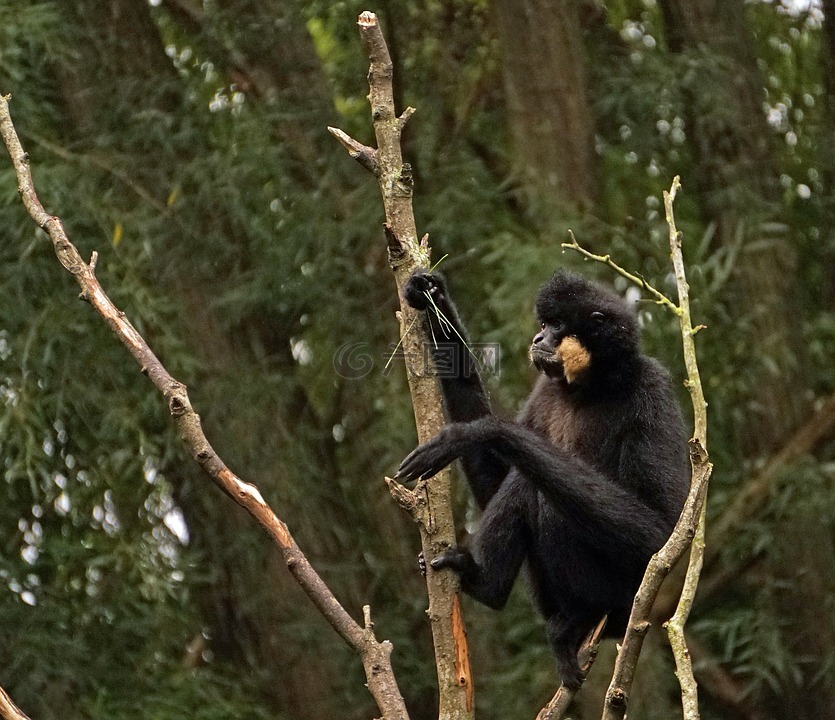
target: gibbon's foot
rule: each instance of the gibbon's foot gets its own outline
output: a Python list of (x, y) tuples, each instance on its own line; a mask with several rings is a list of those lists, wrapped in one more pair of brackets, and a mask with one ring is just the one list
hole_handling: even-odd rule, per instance
[(559, 669), (560, 681), (562, 685), (575, 692), (581, 687), (585, 679), (579, 666), (576, 662), (571, 666), (564, 666), (560, 665)]

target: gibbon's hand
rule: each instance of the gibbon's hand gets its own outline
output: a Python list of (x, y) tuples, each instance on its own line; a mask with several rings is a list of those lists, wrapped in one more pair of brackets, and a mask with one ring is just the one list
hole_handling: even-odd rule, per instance
[(403, 295), (409, 305), (413, 308), (419, 310), (426, 310), (430, 303), (427, 293), (437, 305), (443, 296), (443, 280), (438, 276), (418, 270), (411, 275), (405, 286)]
[(404, 459), (394, 477), (401, 482), (415, 481), (419, 478), (425, 480), (435, 475), (460, 456), (461, 452), (459, 433), (456, 426), (446, 425), (434, 438), (419, 446)]

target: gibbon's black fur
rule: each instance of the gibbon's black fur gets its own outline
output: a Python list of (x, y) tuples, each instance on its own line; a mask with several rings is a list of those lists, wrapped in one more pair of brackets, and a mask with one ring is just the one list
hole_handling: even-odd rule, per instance
[(404, 295), (410, 306), (427, 313), (448, 421), (438, 436), (417, 448), (403, 461), (396, 475), (402, 482), (431, 477), (458, 457), (483, 516), (468, 548), (451, 548), (430, 561), (432, 569), (451, 568), (460, 575), (463, 590), (489, 607), (502, 609), (521, 568), (525, 563), (533, 595), (544, 618), (562, 682), (575, 689), (583, 681), (576, 654), (585, 636), (608, 613), (607, 636), (620, 636), (625, 629), (633, 599), (650, 557), (665, 543), (675, 525), (688, 491), (690, 473), (685, 430), (668, 374), (656, 361), (640, 353), (637, 318), (619, 296), (583, 278), (560, 270), (539, 290), (535, 311), (542, 327), (530, 347), (530, 358), (541, 375), (516, 422), (495, 417), (466, 341), (465, 332), (441, 275), (416, 271), (409, 280)]

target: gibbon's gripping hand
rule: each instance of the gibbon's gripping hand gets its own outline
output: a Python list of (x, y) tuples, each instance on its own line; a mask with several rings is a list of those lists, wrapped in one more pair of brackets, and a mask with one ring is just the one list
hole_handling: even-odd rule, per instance
[(409, 278), (404, 289), (404, 298), (411, 307), (418, 310), (426, 310), (430, 303), (427, 294), (431, 297), (435, 304), (439, 304), (445, 293), (445, 286), (442, 276), (427, 273), (421, 270), (416, 270)]
[(425, 480), (433, 476), (460, 456), (463, 452), (462, 443), (464, 439), (458, 425), (445, 425), (435, 437), (413, 450), (402, 462), (394, 477), (401, 482), (415, 481), (419, 478)]

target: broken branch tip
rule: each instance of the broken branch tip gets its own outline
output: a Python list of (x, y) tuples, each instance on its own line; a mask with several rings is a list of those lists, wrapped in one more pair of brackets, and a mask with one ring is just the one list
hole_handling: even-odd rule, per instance
[(359, 16), (358, 21), (358, 25), (365, 27), (374, 27), (377, 23), (377, 17), (375, 13), (368, 11), (363, 11)]

